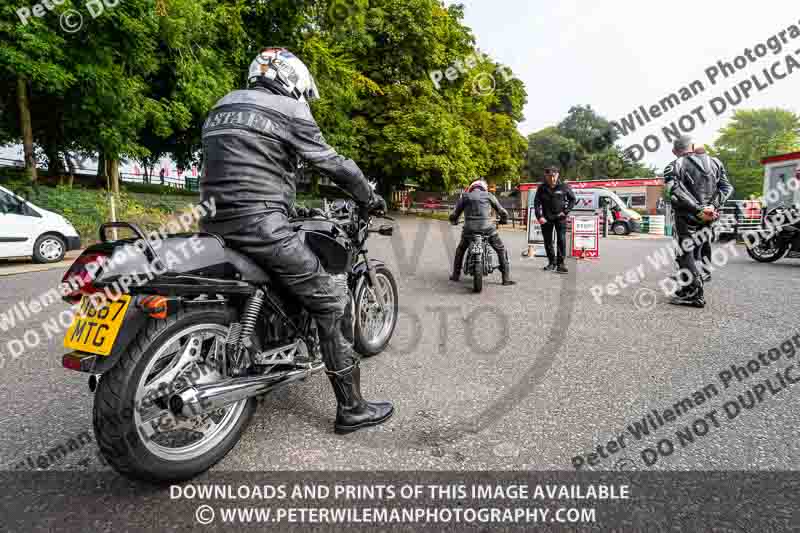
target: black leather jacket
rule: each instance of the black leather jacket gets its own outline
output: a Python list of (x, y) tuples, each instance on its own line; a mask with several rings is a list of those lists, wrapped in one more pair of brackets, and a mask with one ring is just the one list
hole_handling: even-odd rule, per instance
[(459, 199), (452, 214), (450, 216), (451, 222), (457, 223), (463, 211), (465, 219), (464, 231), (483, 231), (490, 230), (495, 228), (495, 218), (492, 212), (493, 208), (500, 216), (501, 220), (508, 219), (508, 213), (501, 205), (493, 194), (479, 189), (477, 189), (471, 192), (463, 194)]
[(204, 160), (200, 186), (202, 200), (208, 200), (213, 197), (217, 207), (216, 216), (200, 221), (207, 230), (222, 232), (235, 229), (237, 220), (278, 209), (290, 210), (295, 201), (297, 169), (301, 159), (325, 174), (354, 197), (361, 204), (367, 204), (372, 200), (373, 191), (360, 169), (353, 161), (343, 157), (327, 144), (307, 104), (260, 89), (234, 91), (222, 98), (211, 111), (202, 129), (203, 155)]
[(568, 214), (575, 206), (577, 199), (571, 187), (565, 183), (559, 181), (552, 190), (547, 183), (544, 183), (537, 188), (534, 200), (534, 207), (536, 218), (544, 218), (549, 222), (553, 222), (558, 220), (561, 213)]
[(705, 154), (692, 153), (680, 157), (666, 167), (664, 172), (665, 186), (677, 215), (688, 215), (693, 216), (706, 206), (712, 206), (718, 209), (733, 195), (733, 187), (728, 179), (726, 169), (720, 160)]

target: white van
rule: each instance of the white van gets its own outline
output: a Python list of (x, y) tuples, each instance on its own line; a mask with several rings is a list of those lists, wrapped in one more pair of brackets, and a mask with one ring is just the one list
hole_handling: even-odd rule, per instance
[(609, 227), (614, 235), (627, 235), (633, 232), (641, 232), (642, 215), (628, 208), (624, 201), (614, 192), (605, 188), (587, 188), (581, 189), (573, 188), (577, 200), (575, 210), (593, 211), (602, 210), (607, 206), (611, 209), (613, 218)]
[(67, 251), (79, 249), (81, 245), (79, 234), (69, 221), (60, 215), (38, 207), (0, 185), (0, 258), (31, 256), (36, 263), (49, 263), (61, 261)]

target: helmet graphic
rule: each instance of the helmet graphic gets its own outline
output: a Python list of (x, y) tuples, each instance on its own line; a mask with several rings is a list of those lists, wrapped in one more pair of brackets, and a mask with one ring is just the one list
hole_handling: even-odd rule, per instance
[(479, 180), (473, 181), (470, 185), (468, 189), (468, 192), (472, 192), (476, 189), (481, 189), (485, 191), (488, 191), (488, 185), (484, 180), (480, 179)]
[(248, 87), (264, 86), (276, 89), (279, 93), (304, 102), (310, 102), (319, 98), (319, 93), (314, 79), (309, 70), (303, 62), (288, 50), (281, 48), (264, 48), (253, 61), (250, 66), (248, 74)]

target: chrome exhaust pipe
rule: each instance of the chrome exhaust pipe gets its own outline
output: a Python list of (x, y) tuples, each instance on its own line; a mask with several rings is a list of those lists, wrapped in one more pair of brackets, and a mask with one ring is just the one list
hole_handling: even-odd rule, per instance
[(324, 364), (320, 364), (306, 369), (286, 371), (279, 374), (238, 378), (231, 378), (213, 383), (192, 386), (170, 397), (169, 402), (169, 408), (176, 416), (192, 417), (213, 412), (238, 401), (267, 393), (275, 389), (312, 375), (324, 369)]

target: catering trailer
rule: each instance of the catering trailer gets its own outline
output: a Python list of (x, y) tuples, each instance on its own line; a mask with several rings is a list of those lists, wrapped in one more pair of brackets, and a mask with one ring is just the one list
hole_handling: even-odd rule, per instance
[[(773, 156), (762, 159), (765, 171), (763, 194), (766, 209), (769, 210), (780, 205), (788, 206), (800, 205), (800, 189), (798, 185), (800, 178), (800, 152)], [(798, 181), (792, 181), (793, 178)]]

